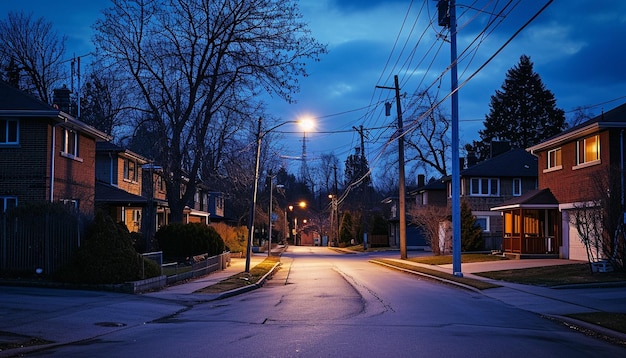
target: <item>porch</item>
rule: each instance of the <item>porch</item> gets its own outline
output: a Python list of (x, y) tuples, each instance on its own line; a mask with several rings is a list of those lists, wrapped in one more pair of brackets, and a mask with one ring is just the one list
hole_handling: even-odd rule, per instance
[(491, 208), (492, 211), (501, 211), (503, 216), (503, 253), (507, 256), (518, 259), (527, 258), (558, 258), (560, 254), (561, 241), (560, 214), (557, 201), (548, 189), (528, 192), (527, 194), (511, 200), (498, 207)]

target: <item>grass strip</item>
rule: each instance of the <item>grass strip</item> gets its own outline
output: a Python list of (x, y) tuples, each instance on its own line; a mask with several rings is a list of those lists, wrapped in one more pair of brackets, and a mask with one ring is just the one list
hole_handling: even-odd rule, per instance
[(481, 290), (500, 287), (500, 286), (487, 282), (464, 277), (458, 277), (448, 273), (415, 265), (409, 263), (405, 263), (394, 260), (382, 259), (375, 260), (371, 262), (381, 262), (387, 265), (419, 273), (423, 273), (428, 275), (469, 286)]
[[(438, 265), (453, 264), (453, 255), (441, 255), (437, 256), (433, 255), (434, 256), (425, 256), (409, 258), (406, 260), (413, 262), (426, 264), (433, 265)], [(483, 254), (461, 254), (461, 262), (464, 263), (484, 262), (497, 261), (508, 260), (508, 258), (499, 255)]]
[(241, 272), (223, 280), (215, 284), (195, 291), (194, 293), (221, 293), (255, 284), (273, 268), (277, 262), (280, 262), (280, 256), (270, 256), (260, 263), (251, 268), (249, 273)]
[(610, 312), (590, 312), (588, 313), (584, 313), (568, 314), (565, 316), (572, 318), (592, 324), (604, 327), (612, 330), (626, 334), (626, 313)]
[(520, 269), (515, 269), (475, 273), (477, 275), (497, 280), (537, 286), (550, 287), (575, 284), (585, 284), (602, 283), (621, 282), (626, 280), (624, 273), (613, 272), (605, 273), (592, 273), (587, 263), (581, 263), (579, 264), (572, 264), (548, 266)]

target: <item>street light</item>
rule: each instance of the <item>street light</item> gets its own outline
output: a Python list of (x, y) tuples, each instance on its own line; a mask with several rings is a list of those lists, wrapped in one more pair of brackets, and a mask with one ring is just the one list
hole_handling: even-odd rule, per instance
[[(294, 237), (293, 241), (295, 247), (296, 246), (298, 245), (297, 236), (297, 217), (294, 217), (294, 230), (293, 235), (294, 233)], [(306, 208), (306, 203), (305, 201), (301, 201), (296, 205), (301, 208), (303, 209)], [(289, 205), (288, 208), (290, 212), (293, 212), (294, 208), (294, 206), (293, 205)]]
[(249, 219), (247, 248), (246, 253), (245, 273), (250, 273), (250, 258), (252, 251), (252, 241), (254, 233), (254, 222), (258, 187), (259, 171), (261, 143), (264, 136), (274, 130), (288, 123), (310, 123), (307, 121), (286, 121), (275, 126), (263, 132), (261, 131), (262, 127), (262, 119), (260, 116), (258, 122), (258, 126), (256, 135), (257, 143), (255, 162), (255, 171), (253, 187), (252, 200)]

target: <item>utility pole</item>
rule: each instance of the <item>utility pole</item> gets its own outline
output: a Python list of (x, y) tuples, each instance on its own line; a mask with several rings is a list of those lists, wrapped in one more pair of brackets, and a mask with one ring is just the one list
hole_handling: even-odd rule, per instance
[(438, 2), (439, 18), (439, 26), (449, 27), (451, 50), (451, 92), (452, 146), (452, 185), (451, 192), (452, 226), (453, 236), (452, 240), (453, 266), (453, 275), (460, 277), (464, 276), (461, 269), (461, 239), (460, 235), (461, 231), (460, 208), (460, 170), (459, 147), (459, 129), (458, 106), (458, 88), (457, 65), (457, 53), (456, 34), (457, 30), (456, 21), (455, 0), (441, 0)]
[(394, 87), (375, 86), (378, 88), (395, 90), (398, 130), (397, 129), (398, 143), (399, 189), (399, 199), (398, 197), (399, 207), (398, 213), (399, 219), (400, 253), (401, 259), (407, 259), (406, 230), (406, 210), (405, 183), (404, 142), (403, 123), (398, 76), (394, 75)]

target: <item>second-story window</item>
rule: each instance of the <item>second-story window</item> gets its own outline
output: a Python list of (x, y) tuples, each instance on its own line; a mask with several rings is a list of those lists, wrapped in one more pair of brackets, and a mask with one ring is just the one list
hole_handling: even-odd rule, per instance
[(560, 168), (562, 167), (561, 154), (561, 148), (557, 148), (552, 150), (548, 151), (548, 158), (547, 169), (555, 169)]
[(19, 124), (18, 120), (8, 119), (0, 119), (0, 145), (14, 145), (19, 144)]
[(79, 157), (78, 146), (78, 133), (72, 130), (68, 129), (64, 129), (63, 146), (63, 153), (70, 155), (72, 157)]
[(514, 178), (512, 182), (513, 185), (512, 190), (513, 196), (521, 196), (522, 192), (522, 182), (521, 178)]
[(471, 178), (470, 183), (470, 196), (499, 196), (499, 179), (493, 178)]
[(588, 163), (600, 160), (600, 140), (599, 135), (593, 135), (595, 136), (588, 137), (582, 140), (577, 141), (577, 165)]
[(137, 163), (133, 161), (128, 159), (124, 159), (124, 179), (136, 182), (138, 181), (137, 164)]

